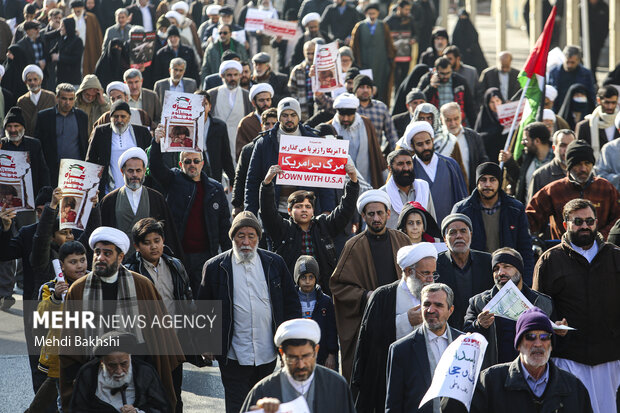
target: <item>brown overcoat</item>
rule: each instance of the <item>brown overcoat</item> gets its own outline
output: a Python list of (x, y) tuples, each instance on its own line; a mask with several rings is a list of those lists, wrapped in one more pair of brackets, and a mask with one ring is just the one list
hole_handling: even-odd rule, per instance
[(261, 123), (256, 115), (255, 110), (244, 117), (240, 122), (237, 129), (237, 134), (235, 144), (235, 159), (238, 160), (241, 153), (242, 148), (256, 138), (261, 131)]
[[(95, 70), (96, 64), (101, 54), (103, 39), (103, 34), (97, 18), (93, 13), (85, 12), (86, 28), (86, 40), (84, 46), (82, 76), (89, 74), (93, 74)], [(75, 18), (73, 13), (66, 17)]]
[(41, 88), (41, 95), (37, 104), (36, 107), (30, 98), (30, 91), (20, 97), (17, 101), (17, 106), (21, 107), (25, 122), (25, 134), (28, 136), (35, 136), (35, 130), (38, 112), (53, 107), (56, 103), (56, 99), (54, 93), (51, 92)]

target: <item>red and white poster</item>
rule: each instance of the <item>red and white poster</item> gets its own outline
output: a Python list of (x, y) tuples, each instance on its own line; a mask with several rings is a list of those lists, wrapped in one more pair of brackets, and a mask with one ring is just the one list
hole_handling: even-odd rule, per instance
[(204, 129), (205, 120), (203, 102), (204, 96), (188, 93), (165, 91), (164, 103), (161, 115), (165, 130), (165, 136), (162, 142), (161, 147), (162, 152), (202, 152), (205, 150)]
[(147, 67), (151, 65), (154, 53), (154, 47), (156, 36), (156, 32), (150, 32), (148, 33), (132, 33), (130, 37), (129, 47), (130, 49), (130, 66), (133, 68)]
[(279, 185), (308, 186), (340, 189), (344, 187), (346, 173), (345, 168), (348, 158), (349, 141), (343, 140), (327, 139), (319, 137), (304, 137), (285, 135), (281, 135), (280, 142), (278, 163), (284, 171), (279, 174), (276, 183)]
[(275, 19), (266, 19), (263, 24), (264, 28), (263, 31), (265, 35), (269, 35), (275, 37), (280, 37), (285, 40), (291, 40), (295, 38), (297, 30), (298, 23), (295, 21), (286, 21)]
[(338, 45), (336, 42), (324, 45), (316, 45), (314, 59), (315, 74), (312, 80), (312, 88), (313, 92), (329, 92), (340, 88), (344, 86), (344, 82)]
[(62, 159), (60, 164), (58, 184), (62, 191), (62, 197), (59, 208), (60, 222), (60, 229), (70, 228), (73, 229), (85, 229), (93, 206), (92, 200), (97, 194), (100, 180), (104, 167), (100, 165), (83, 161), (71, 159)]
[(13, 208), (17, 211), (34, 210), (34, 194), (32, 180), (32, 171), (30, 161), (29, 152), (13, 151), (0, 150), (0, 208)]
[(245, 30), (250, 31), (264, 30), (264, 21), (269, 18), (273, 17), (273, 12), (265, 10), (260, 10), (256, 8), (248, 8), (247, 12), (244, 26)]
[[(497, 106), (497, 113), (500, 124), (503, 126), (503, 133), (509, 132), (512, 123), (516, 113), (519, 101), (515, 101), (502, 104)], [(522, 107), (518, 117), (517, 118), (517, 125), (521, 122), (525, 105), (522, 105)]]

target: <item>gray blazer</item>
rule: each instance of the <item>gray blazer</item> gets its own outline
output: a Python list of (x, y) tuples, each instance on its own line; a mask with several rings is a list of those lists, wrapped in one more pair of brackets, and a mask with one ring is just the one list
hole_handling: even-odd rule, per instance
[(120, 25), (116, 24), (106, 29), (102, 45), (102, 52), (104, 52), (111, 40), (116, 38), (121, 39), (125, 42), (129, 39), (129, 31), (133, 25), (129, 24), (126, 24), (124, 29), (121, 31)]
[[(159, 102), (163, 107), (164, 96), (166, 91), (170, 89), (170, 78), (166, 78), (157, 81), (154, 86), (154, 90), (159, 100)], [(193, 79), (185, 77), (182, 78), (184, 93), (192, 93), (196, 91), (197, 87), (196, 81)]]
[(156, 94), (151, 90), (142, 87), (142, 109), (149, 115), (153, 122), (152, 129), (155, 129), (160, 121), (162, 108), (161, 104)]

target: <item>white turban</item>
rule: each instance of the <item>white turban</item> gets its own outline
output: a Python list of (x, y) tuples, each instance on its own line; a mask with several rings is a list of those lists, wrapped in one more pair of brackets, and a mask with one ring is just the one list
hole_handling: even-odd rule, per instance
[(187, 13), (189, 10), (189, 5), (184, 1), (180, 1), (176, 3), (175, 3), (171, 6), (171, 10), (179, 12), (181, 10), (185, 13)]
[(278, 327), (274, 337), (274, 341), (277, 347), (280, 347), (285, 340), (296, 339), (309, 340), (316, 344), (320, 343), (321, 333), (320, 327), (317, 322), (311, 319), (304, 319), (300, 318), (298, 319), (292, 319), (284, 322)]
[(552, 109), (544, 109), (543, 114), (543, 120), (550, 120), (554, 121), (556, 120), (556, 116)]
[(410, 123), (406, 128), (404, 135), (401, 140), (406, 145), (405, 149), (413, 150), (413, 146), (412, 141), (414, 136), (422, 132), (426, 132), (430, 134), (431, 138), (434, 138), (434, 131), (431, 125), (426, 121), (415, 121)]
[(349, 93), (343, 93), (337, 97), (334, 101), (333, 105), (334, 109), (357, 109), (360, 103), (358, 98), (354, 95)]
[(219, 74), (223, 76), (225, 72), (230, 69), (236, 69), (240, 74), (243, 70), (242, 66), (238, 61), (234, 60), (233, 60), (222, 61), (219, 67)]
[(438, 259), (437, 250), (430, 242), (421, 242), (416, 244), (403, 247), (398, 250), (397, 255), (397, 263), (402, 270), (403, 270), (413, 265), (422, 259), (428, 257)]
[(548, 85), (546, 85), (545, 88), (545, 97), (554, 102), (558, 95), (558, 91), (557, 90), (554, 86)]
[(127, 235), (123, 232), (118, 229), (111, 227), (101, 226), (93, 231), (89, 239), (89, 245), (91, 249), (95, 248), (96, 243), (101, 242), (108, 242), (116, 245), (125, 255), (130, 247), (130, 241)]
[(115, 90), (119, 91), (123, 93), (128, 97), (130, 96), (130, 91), (128, 85), (122, 82), (118, 81), (114, 81), (110, 83), (109, 83), (106, 89), (106, 93), (109, 97), (111, 91)]
[(211, 5), (207, 7), (206, 12), (207, 15), (215, 15), (219, 14), (221, 7), (220, 5)]
[(321, 17), (318, 13), (314, 12), (311, 13), (307, 14), (302, 20), (302, 26), (304, 26), (304, 27), (309, 23), (313, 21), (321, 22)]
[(0, 65), (0, 77), (3, 77), (5, 73), (5, 69), (4, 66)]
[(379, 202), (384, 204), (389, 210), (391, 207), (390, 199), (386, 191), (374, 189), (365, 192), (358, 198), (357, 207), (358, 212), (361, 214), (365, 206), (370, 203)]
[(252, 86), (249, 93), (250, 100), (253, 100), (255, 96), (261, 93), (268, 92), (269, 92), (272, 98), (273, 98), (274, 94), (274, 90), (272, 86), (268, 83), (259, 83)]
[(25, 67), (22, 73), (22, 78), (23, 82), (26, 82), (26, 76), (30, 73), (35, 73), (42, 79), (44, 78), (43, 73), (41, 69), (38, 65), (32, 64), (30, 64)]
[(168, 19), (172, 18), (176, 20), (176, 23), (180, 25), (184, 21), (184, 17), (179, 13), (177, 11), (171, 10), (166, 13), (165, 16)]
[(146, 169), (148, 162), (148, 158), (146, 152), (142, 148), (138, 147), (133, 147), (128, 149), (122, 153), (118, 160), (118, 166), (120, 170), (128, 160), (133, 158), (137, 158), (142, 160)]

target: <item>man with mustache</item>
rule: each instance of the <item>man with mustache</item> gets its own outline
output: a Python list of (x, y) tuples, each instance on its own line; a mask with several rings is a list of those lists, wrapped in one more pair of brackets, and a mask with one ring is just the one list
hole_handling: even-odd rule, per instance
[(597, 228), (603, 237), (607, 237), (611, 228), (620, 217), (619, 193), (612, 183), (601, 177), (595, 176), (593, 169), (595, 161), (592, 147), (586, 142), (582, 140), (577, 140), (570, 143), (566, 150), (567, 176), (546, 186), (533, 196), (526, 209), (531, 234), (538, 234), (549, 224), (552, 239), (560, 239), (565, 232), (563, 212), (564, 205), (571, 200), (581, 198), (591, 201), (595, 208), (598, 221)]
[(437, 222), (441, 222), (449, 214), (453, 205), (467, 196), (467, 187), (459, 165), (455, 160), (435, 152), (434, 145), (434, 129), (427, 121), (419, 120), (409, 124), (403, 138), (407, 145), (406, 149), (410, 150), (414, 156), (413, 170), (416, 177), (427, 182), (430, 189)]
[[(491, 367), (481, 372), (478, 385), (474, 394), (470, 411), (474, 413), (487, 412), (503, 412), (507, 413), (543, 411), (557, 411), (558, 408), (565, 412), (584, 413), (592, 412), (587, 391), (579, 379), (563, 369), (549, 358), (556, 345), (553, 341), (553, 326), (547, 315), (538, 308), (532, 308), (522, 313), (517, 321), (514, 347), (518, 352), (518, 356), (509, 362)], [(441, 410), (445, 413), (461, 411), (464, 407), (460, 402), (456, 402), (456, 410)], [(450, 405), (455, 404), (454, 400), (450, 399)]]
[(294, 319), (282, 323), (277, 329), (274, 340), (277, 347), (284, 367), (261, 381), (250, 391), (241, 410), (243, 412), (261, 409), (266, 413), (278, 413), (280, 403), (291, 402), (299, 397), (303, 396), (311, 412), (334, 413), (354, 413), (355, 409), (347, 383), (338, 373), (316, 363), (321, 335), (321, 329), (316, 321), (309, 319)]
[(256, 216), (251, 211), (241, 211), (235, 218), (228, 234), (233, 243), (231, 248), (207, 261), (204, 266), (202, 283), (197, 295), (197, 300), (221, 300), (223, 312), (222, 327), (222, 354), (217, 356), (225, 393), (226, 413), (239, 412), (249, 392), (256, 383), (274, 371), (277, 358), (277, 350), (273, 343), (276, 330), (284, 321), (301, 317), (301, 306), (292, 276), (289, 272), (283, 259), (277, 254), (258, 248), (258, 243), (262, 234), (262, 228)]
[(99, 187), (99, 195), (100, 199), (113, 190), (121, 188), (124, 184), (124, 177), (118, 162), (124, 152), (129, 149), (135, 147), (146, 149), (151, 141), (150, 131), (144, 126), (130, 124), (131, 114), (129, 104), (121, 100), (117, 100), (110, 108), (110, 114), (111, 122), (95, 128), (90, 138), (85, 160), (94, 163), (104, 166)]
[(367, 117), (372, 123), (375, 129), (378, 140), (382, 146), (386, 145), (391, 149), (395, 147), (398, 138), (393, 121), (389, 113), (388, 106), (380, 100), (373, 99), (375, 81), (368, 76), (360, 74), (353, 79), (353, 92), (360, 102), (357, 112), (361, 115)]
[(404, 149), (399, 149), (391, 152), (387, 157), (388, 170), (391, 174), (385, 185), (379, 188), (389, 194), (392, 209), (387, 224), (388, 228), (396, 228), (398, 224), (399, 215), (405, 205), (409, 202), (417, 202), (424, 208), (434, 217), (435, 211), (432, 197), (428, 183), (422, 179), (416, 179), (414, 169), (413, 158), (410, 152)]
[[(176, 257), (183, 257), (183, 251), (172, 218), (172, 214), (161, 193), (144, 185), (146, 169), (148, 165), (148, 157), (144, 150), (138, 147), (134, 147), (125, 151), (118, 160), (118, 165), (123, 175), (125, 185), (107, 194), (100, 202), (101, 225), (114, 227), (122, 231), (131, 239), (132, 229), (137, 222), (144, 218), (150, 217), (166, 223), (164, 227), (166, 243)], [(135, 251), (131, 245), (126, 256), (131, 257)]]
[[(384, 181), (384, 174), (386, 169), (386, 165), (379, 144), (375, 129), (370, 119), (357, 112), (360, 104), (359, 100), (355, 95), (348, 93), (343, 93), (336, 98), (333, 106), (337, 113), (330, 122), (334, 127), (339, 135), (345, 140), (349, 140), (349, 154), (360, 173), (374, 188), (378, 188)], [(396, 220), (399, 214), (396, 213)]]
[(455, 308), (451, 323), (456, 328), (462, 330), (464, 317), (471, 297), (488, 289), (493, 286), (493, 279), (491, 267), (491, 255), (486, 252), (470, 249), (472, 234), (472, 223), (469, 217), (463, 214), (455, 213), (447, 216), (441, 223), (442, 236), (449, 250), (439, 253), (437, 261), (437, 270), (441, 277), (442, 282), (451, 287), (455, 294), (454, 306)]
[(367, 303), (373, 291), (382, 286), (398, 280), (402, 271), (397, 262), (397, 253), (399, 249), (411, 243), (407, 235), (400, 231), (388, 228), (386, 224), (391, 212), (389, 196), (383, 190), (368, 190), (360, 196), (357, 203), (357, 209), (367, 226), (365, 230), (347, 241), (329, 283), (333, 296), (338, 333), (341, 345), (342, 373), (347, 380), (351, 379), (356, 344), (362, 316)]
[(447, 322), (453, 311), (454, 292), (444, 283), (432, 283), (424, 287), (421, 292), (421, 311), (423, 324), (410, 334), (390, 345), (388, 354), (387, 377), (387, 393), (384, 412), (411, 412), (430, 413), (439, 411), (439, 398), (419, 408), (419, 404), (429, 387), (437, 365), (442, 355), (450, 343), (463, 333), (453, 328)]
[(262, 127), (261, 117), (263, 112), (272, 107), (274, 102), (274, 88), (268, 83), (257, 83), (250, 88), (249, 95), (250, 100), (253, 107), (254, 111), (244, 117), (240, 122), (237, 128), (235, 143), (235, 160), (238, 160), (244, 146), (253, 141), (261, 131)]
[(37, 120), (37, 115), (39, 112), (54, 106), (56, 102), (55, 95), (51, 92), (42, 88), (42, 84), (44, 77), (43, 72), (38, 65), (30, 65), (25, 67), (22, 73), (22, 78), (28, 89), (27, 93), (18, 98), (17, 105), (21, 107), (26, 121), (26, 134), (36, 136), (35, 128)]
[[(491, 266), (495, 285), (490, 289), (475, 295), (469, 299), (469, 306), (465, 315), (463, 327), (464, 332), (477, 332), (483, 335), (488, 341), (488, 346), (485, 353), (483, 367), (489, 367), (493, 365), (512, 361), (518, 354), (512, 343), (515, 341), (515, 321), (494, 315), (484, 308), (506, 283), (510, 280), (532, 304), (549, 315), (553, 314), (553, 302), (550, 297), (537, 291), (530, 289), (523, 281), (523, 260), (520, 254), (512, 248), (505, 247), (497, 250), (493, 253)], [(563, 320), (557, 324), (566, 324), (566, 320)], [(567, 334), (565, 329), (562, 334)]]
[(385, 372), (389, 346), (394, 342), (408, 335), (422, 324), (421, 299), (421, 292), (424, 287), (434, 282), (438, 276), (436, 271), (437, 249), (430, 243), (423, 242), (399, 248), (397, 255), (397, 261), (403, 276), (392, 283), (380, 287), (371, 295), (363, 315), (355, 355), (351, 386), (355, 404), (359, 412), (383, 412), (385, 407), (385, 375), (376, 375), (372, 372)]
[(510, 247), (516, 249), (522, 257), (524, 262), (524, 271), (523, 276), (525, 284), (530, 285), (534, 262), (531, 237), (528, 231), (528, 226), (523, 204), (508, 195), (501, 189), (502, 183), (502, 172), (498, 165), (492, 162), (487, 162), (478, 166), (476, 170), (476, 188), (469, 197), (453, 206), (452, 212), (462, 213), (470, 218), (472, 223), (472, 236), (471, 247), (476, 250), (492, 253), (500, 247)]
[(620, 295), (619, 268), (620, 251), (612, 244), (604, 242), (597, 230), (599, 223), (597, 210), (592, 202), (586, 199), (573, 199), (563, 207), (563, 225), (566, 231), (560, 244), (544, 252), (535, 266), (533, 288), (552, 297), (558, 316), (566, 319), (570, 325), (576, 329), (557, 342), (554, 351), (554, 361), (557, 366), (574, 374), (582, 381), (588, 390), (594, 413), (616, 411), (616, 394), (620, 381), (620, 357), (615, 328), (620, 324), (620, 307), (617, 302)]

